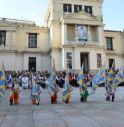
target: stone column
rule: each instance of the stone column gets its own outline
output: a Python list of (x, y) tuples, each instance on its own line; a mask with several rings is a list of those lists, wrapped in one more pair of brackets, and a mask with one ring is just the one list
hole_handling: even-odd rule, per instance
[(104, 46), (104, 34), (102, 26), (98, 26), (98, 40), (100, 45), (103, 46)]
[(29, 65), (29, 56), (25, 54), (24, 53), (24, 57), (23, 61), (24, 59), (23, 63), (24, 67), (23, 65), (23, 70), (28, 70), (28, 65), (29, 67), (28, 63)]
[(63, 47), (61, 54), (62, 65), (61, 63), (62, 67), (61, 67), (63, 71), (65, 68), (66, 63), (65, 60), (66, 62), (65, 55), (65, 49)]
[(72, 13), (74, 13), (74, 5), (72, 3)]
[(15, 31), (11, 31), (11, 45), (12, 47), (15, 46), (16, 40), (16, 32)]
[(68, 44), (67, 43), (67, 24), (62, 24), (62, 45)]
[(10, 46), (11, 44), (10, 45), (11, 39), (11, 34), (10, 36), (11, 32), (10, 31), (6, 31), (6, 42), (5, 46)]
[(74, 47), (73, 50), (73, 69), (76, 70), (80, 70), (80, 50), (79, 52), (78, 47)]
[(9, 31), (10, 35), (10, 44), (9, 44), (12, 48), (13, 42), (13, 32), (11, 31)]
[(26, 40), (25, 45), (27, 48), (29, 44), (29, 33), (26, 33), (26, 39), (25, 42)]
[(92, 41), (91, 37), (91, 33), (90, 26), (88, 26), (88, 42), (91, 42)]
[(77, 23), (75, 26), (75, 42), (79, 41), (78, 30)]
[(84, 5), (82, 5), (82, 9), (84, 12)]

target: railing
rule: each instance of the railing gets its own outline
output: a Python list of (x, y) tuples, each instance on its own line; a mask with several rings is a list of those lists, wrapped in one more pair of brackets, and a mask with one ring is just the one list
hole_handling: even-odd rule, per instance
[(28, 24), (35, 25), (35, 22), (26, 20), (19, 20), (15, 19), (5, 18), (0, 17), (1, 22), (2, 21), (6, 21), (15, 23), (19, 23)]
[(100, 44), (98, 42), (94, 42), (86, 41), (68, 41), (67, 45), (86, 45), (84, 44), (89, 45), (98, 46)]

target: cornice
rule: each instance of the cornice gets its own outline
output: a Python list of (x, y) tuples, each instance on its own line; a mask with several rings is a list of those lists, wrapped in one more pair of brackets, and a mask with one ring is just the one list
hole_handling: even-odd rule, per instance
[(106, 55), (109, 56), (120, 57), (124, 57), (124, 54), (113, 52), (106, 52)]

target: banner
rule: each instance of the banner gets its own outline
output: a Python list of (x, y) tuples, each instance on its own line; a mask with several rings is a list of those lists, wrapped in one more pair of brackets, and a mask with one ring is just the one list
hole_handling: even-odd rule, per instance
[(2, 66), (1, 68), (0, 66), (0, 98), (1, 98), (5, 91), (5, 81), (6, 77), (5, 79), (5, 73)]
[(88, 37), (88, 31), (86, 26), (78, 26), (78, 33), (79, 41), (87, 41)]

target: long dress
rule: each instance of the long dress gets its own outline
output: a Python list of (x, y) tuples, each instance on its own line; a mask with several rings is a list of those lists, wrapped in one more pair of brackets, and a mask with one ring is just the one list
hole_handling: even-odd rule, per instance
[(32, 87), (31, 93), (32, 97), (32, 104), (35, 105), (35, 104), (39, 105), (40, 99), (40, 95), (42, 91), (41, 87), (37, 84), (33, 84)]
[(16, 84), (13, 89), (14, 95), (14, 104), (19, 104), (19, 86)]

